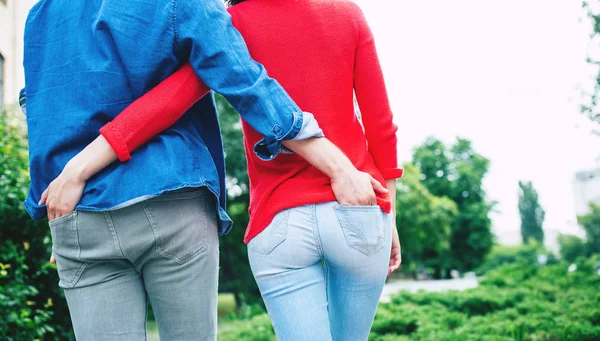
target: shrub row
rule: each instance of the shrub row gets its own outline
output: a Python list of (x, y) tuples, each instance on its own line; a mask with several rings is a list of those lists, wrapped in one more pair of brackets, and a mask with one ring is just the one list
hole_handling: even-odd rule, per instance
[[(389, 303), (381, 304), (377, 312), (369, 340), (374, 341), (536, 341), (600, 341), (600, 276), (596, 272), (595, 267), (600, 257), (588, 259), (581, 259), (577, 264), (577, 270), (569, 272), (567, 263), (554, 264), (542, 267), (524, 262), (504, 265), (488, 273), (481, 281), (479, 287), (462, 292), (432, 293), (421, 292), (414, 294), (405, 292), (395, 295)], [(250, 312), (238, 314), (221, 323), (218, 340), (229, 341), (276, 341), (267, 314), (254, 309)]]

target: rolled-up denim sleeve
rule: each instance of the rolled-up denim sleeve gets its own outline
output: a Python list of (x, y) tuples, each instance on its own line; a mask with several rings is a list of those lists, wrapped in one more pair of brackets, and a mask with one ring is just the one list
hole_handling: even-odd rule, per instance
[[(301, 140), (314, 137), (324, 137), (324, 134), (313, 115), (313, 114), (305, 112), (304, 114), (303, 123), (299, 133), (291, 140)], [(282, 145), (281, 148), (281, 152), (284, 154), (294, 154), (294, 152)]]
[[(240, 114), (248, 124), (265, 137), (254, 146), (254, 150), (258, 157), (264, 160), (272, 160), (281, 150), (281, 141), (295, 139), (302, 130), (301, 137), (306, 138), (323, 135), (313, 117), (303, 113), (277, 81), (269, 77), (264, 67), (252, 59), (241, 35), (232, 24), (231, 17), (227, 12), (221, 0), (206, 0), (201, 2), (190, 0), (174, 0), (175, 47), (184, 58), (189, 57), (189, 61), (195, 72), (208, 87), (223, 95)], [(304, 121), (307, 117), (315, 122), (304, 131)]]

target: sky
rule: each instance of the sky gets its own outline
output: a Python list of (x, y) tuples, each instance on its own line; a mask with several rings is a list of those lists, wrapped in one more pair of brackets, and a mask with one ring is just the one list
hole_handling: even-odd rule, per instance
[(589, 86), (593, 70), (585, 61), (590, 49), (590, 29), (579, 1), (537, 0), (468, 0), (446, 1), (355, 0), (365, 14), (374, 33), (396, 123), (399, 127), (399, 155), (401, 163), (410, 161), (413, 149), (430, 135), (452, 144), (457, 136), (470, 139), (476, 151), (491, 160), (490, 169), (484, 183), (489, 199), (499, 202), (493, 215), (493, 228), (503, 242), (510, 243), (519, 239), (518, 180), (531, 180), (538, 191), (541, 204), (546, 212), (544, 228), (567, 233), (581, 233), (576, 224), (572, 182), (575, 172), (600, 165), (600, 137), (592, 134), (593, 124), (579, 113), (580, 95), (579, 86)]

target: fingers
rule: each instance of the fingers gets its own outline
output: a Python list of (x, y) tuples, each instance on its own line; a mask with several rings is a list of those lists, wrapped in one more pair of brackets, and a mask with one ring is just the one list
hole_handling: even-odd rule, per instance
[(49, 221), (62, 217), (70, 212), (65, 206), (63, 202), (64, 198), (57, 196), (57, 192), (62, 194), (57, 187), (56, 181), (52, 181), (42, 195), (42, 199), (40, 203), (45, 202)]
[(40, 206), (45, 204), (48, 196), (48, 189), (50, 188), (47, 188), (42, 194), (41, 199), (38, 204)]
[(389, 193), (389, 192), (381, 183), (371, 176), (370, 177), (371, 184), (373, 188), (373, 189), (376, 193), (385, 194)]
[(360, 202), (356, 205), (365, 206), (372, 206), (377, 205), (376, 197), (373, 192), (372, 194), (368, 195), (360, 200)]
[(377, 204), (376, 197), (373, 192), (373, 194), (368, 195), (360, 200), (357, 204), (357, 205), (362, 206), (373, 206)]
[(391, 270), (393, 271), (397, 270), (400, 266), (401, 262), (400, 257), (397, 257), (394, 261), (394, 262), (390, 267)]
[(50, 200), (47, 205), (48, 219), (50, 220), (54, 220), (66, 215), (73, 211), (64, 204), (60, 204), (59, 205), (58, 200), (54, 199), (55, 200)]
[(50, 258), (50, 262), (51, 264), (55, 264), (56, 263), (56, 259), (55, 258), (54, 253), (52, 253)]
[(389, 276), (395, 271), (399, 269), (401, 263), (401, 259), (399, 255), (395, 255), (390, 259), (390, 263), (389, 265), (388, 272), (387, 276)]
[(52, 220), (56, 219), (56, 213), (54, 201), (54, 198), (50, 198), (46, 203), (46, 207), (49, 221), (50, 220)]

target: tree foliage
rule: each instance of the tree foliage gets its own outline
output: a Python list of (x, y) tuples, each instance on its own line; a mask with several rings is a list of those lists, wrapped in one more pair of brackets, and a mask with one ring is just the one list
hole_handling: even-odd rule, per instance
[(240, 119), (238, 114), (222, 96), (217, 95), (217, 105), (224, 144), (227, 179), (228, 200), (227, 211), (233, 222), (233, 227), (231, 233), (220, 240), (220, 264), (219, 291), (228, 292), (235, 294), (237, 305), (260, 301), (260, 294), (250, 269), (247, 253), (247, 248), (243, 241), (244, 234), (249, 221), (248, 211), (249, 203), (249, 182)]
[(530, 239), (534, 239), (543, 244), (544, 238), (543, 223), (545, 216), (545, 212), (539, 202), (538, 194), (533, 186), (532, 182), (523, 182), (519, 181), (519, 209), (521, 220), (521, 231), (523, 243), (527, 244)]
[(593, 254), (600, 254), (600, 205), (596, 204), (591, 204), (589, 213), (585, 215), (578, 217), (578, 222), (585, 232), (586, 238), (582, 239), (577, 236), (571, 235), (560, 235), (558, 239), (560, 249), (561, 257), (568, 262), (573, 262), (582, 257), (589, 257)]
[(589, 252), (594, 253), (600, 253), (600, 204), (590, 204), (590, 213), (583, 216), (578, 217), (579, 224), (582, 226), (586, 233), (587, 241)]
[(486, 195), (482, 183), (489, 166), (489, 160), (473, 150), (470, 140), (459, 138), (449, 149), (441, 140), (430, 138), (414, 150), (413, 163), (422, 170), (421, 180), (431, 194), (440, 197), (446, 197), (457, 205), (458, 215), (451, 222), (452, 229), (449, 254), (437, 253), (431, 256), (437, 259), (436, 275), (440, 277), (445, 275), (450, 269), (455, 268), (461, 271), (471, 270), (479, 266), (493, 245), (493, 237), (489, 215), (494, 203), (487, 202)]
[[(596, 73), (594, 77), (594, 83), (593, 88), (590, 93), (583, 93), (586, 100), (585, 102), (581, 104), (581, 111), (593, 121), (600, 124), (600, 112), (598, 104), (598, 96), (600, 93), (600, 60), (594, 58), (589, 56), (587, 62), (596, 67)], [(590, 35), (592, 42), (596, 41), (600, 36), (600, 2), (591, 0), (593, 1), (583, 1), (583, 7), (587, 14), (587, 16), (592, 25), (592, 31)]]
[(431, 256), (449, 253), (450, 247), (450, 238), (452, 230), (451, 223), (458, 215), (456, 203), (445, 197), (438, 197), (430, 193), (421, 181), (422, 171), (412, 164), (404, 164), (404, 177), (398, 182), (396, 205), (397, 214), (396, 222), (402, 246), (403, 268), (406, 272), (407, 267), (411, 272), (416, 273), (418, 266), (422, 265), (428, 268), (436, 268), (438, 259)]
[(582, 239), (574, 235), (562, 234), (558, 236), (558, 241), (560, 248), (560, 252), (561, 258), (565, 261), (570, 262), (574, 262), (580, 257), (587, 257), (589, 254), (589, 249), (587, 243)]
[(48, 263), (51, 246), (47, 221), (32, 221), (25, 210), (22, 203), (27, 193), (29, 181), (27, 144), (23, 121), (2, 112), (0, 116), (0, 339), (5, 340), (68, 340), (72, 338), (70, 321), (66, 303), (58, 286), (58, 278), (54, 266)]

